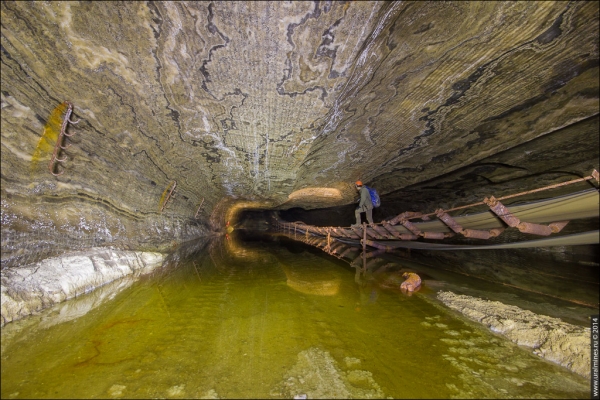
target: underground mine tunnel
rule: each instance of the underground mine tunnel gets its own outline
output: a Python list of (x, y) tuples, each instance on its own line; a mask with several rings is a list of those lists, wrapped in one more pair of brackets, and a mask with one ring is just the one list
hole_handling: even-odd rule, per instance
[[(411, 2), (284, 1), (280, 2), (7, 2), (1, 2), (1, 226), (2, 398), (589, 398), (592, 372), (590, 337), (593, 316), (598, 314), (599, 2)], [(356, 224), (357, 180), (378, 192), (382, 205), (373, 209), (373, 224)]]

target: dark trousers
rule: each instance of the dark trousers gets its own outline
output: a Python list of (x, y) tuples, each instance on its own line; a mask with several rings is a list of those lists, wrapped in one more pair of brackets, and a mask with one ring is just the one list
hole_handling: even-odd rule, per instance
[(373, 224), (372, 211), (372, 209), (357, 208), (355, 211), (356, 220), (356, 224), (359, 225), (361, 224), (361, 213), (366, 213), (366, 217), (369, 224)]

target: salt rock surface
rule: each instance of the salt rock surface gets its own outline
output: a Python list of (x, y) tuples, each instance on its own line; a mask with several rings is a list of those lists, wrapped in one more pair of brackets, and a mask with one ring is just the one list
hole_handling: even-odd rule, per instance
[(108, 249), (95, 248), (88, 251), (72, 253), (65, 256), (46, 259), (32, 265), (2, 270), (1, 275), (1, 325), (37, 312), (56, 304), (91, 291), (105, 284), (127, 276), (137, 276), (149, 273), (156, 268), (162, 265), (165, 255), (151, 252), (120, 251)]
[(589, 349), (590, 337), (590, 328), (582, 327), (566, 323), (559, 319), (537, 314), (521, 308), (496, 301), (491, 301), (454, 293), (441, 291), (437, 296), (445, 305), (486, 326), (491, 330), (508, 338), (514, 343), (534, 349), (534, 353), (543, 358), (565, 367), (578, 374), (590, 378), (590, 365), (591, 361)]

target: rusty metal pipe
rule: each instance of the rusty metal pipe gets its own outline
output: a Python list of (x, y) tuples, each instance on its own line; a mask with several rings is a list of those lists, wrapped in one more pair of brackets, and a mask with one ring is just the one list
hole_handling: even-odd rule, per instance
[(570, 221), (561, 221), (557, 222), (554, 222), (549, 224), (549, 226), (551, 229), (553, 233), (557, 233), (561, 231), (569, 222)]
[(444, 233), (440, 232), (425, 232), (420, 235), (426, 239), (444, 239), (445, 237)]
[(390, 225), (395, 225), (403, 221), (401, 220), (416, 218), (423, 216), (421, 212), (412, 212), (408, 211), (400, 214), (389, 221), (388, 221)]
[(401, 224), (415, 235), (419, 236), (421, 235), (421, 231), (413, 224), (409, 221), (405, 219), (399, 222), (401, 223)]
[(517, 227), (521, 232), (539, 235), (546, 236), (550, 235), (552, 233), (552, 229), (548, 226), (525, 222), (520, 222)]
[(488, 200), (487, 196), (484, 201), (492, 211), (506, 223), (511, 227), (516, 227), (520, 224), (520, 219), (514, 216), (505, 206), (492, 196)]
[(382, 224), (383, 228), (391, 235), (395, 238), (400, 238), (400, 236), (399, 232), (394, 229), (390, 224), (385, 221), (383, 221)]
[(439, 210), (436, 210), (436, 216), (456, 233), (462, 233), (463, 229), (461, 225), (459, 224), (451, 217), (441, 209), (437, 209)]
[(496, 237), (503, 233), (504, 229), (505, 228), (494, 228), (489, 230), (490, 236), (491, 237)]
[(418, 236), (411, 234), (400, 234), (399, 237), (402, 240), (417, 240), (418, 238)]
[(379, 226), (374, 224), (372, 227), (372, 229), (376, 231), (381, 237), (388, 239), (392, 239), (395, 237), (392, 235), (382, 227)]
[(489, 231), (481, 230), (477, 230), (465, 229), (462, 233), (465, 237), (469, 238), (484, 239), (488, 240), (491, 236), (491, 234)]

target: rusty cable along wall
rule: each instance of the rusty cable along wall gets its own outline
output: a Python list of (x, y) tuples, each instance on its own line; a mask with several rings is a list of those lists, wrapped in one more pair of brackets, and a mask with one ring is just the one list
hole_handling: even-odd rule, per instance
[[(321, 236), (327, 236), (329, 242), (333, 232), (333, 237), (341, 238), (358, 239), (362, 244), (368, 240), (372, 241), (383, 240), (415, 240), (420, 238), (440, 240), (460, 234), (468, 238), (487, 240), (498, 236), (504, 232), (505, 228), (495, 228), (487, 230), (465, 229), (450, 216), (448, 212), (486, 204), (491, 211), (510, 227), (517, 228), (520, 232), (544, 236), (560, 232), (570, 221), (558, 221), (545, 225), (522, 221), (511, 213), (499, 200), (506, 199), (551, 189), (593, 179), (598, 183), (599, 175), (597, 170), (593, 170), (592, 174), (586, 177), (556, 184), (511, 195), (504, 196), (497, 199), (491, 196), (480, 202), (454, 208), (447, 210), (439, 209), (432, 213), (424, 214), (417, 212), (404, 212), (389, 220), (369, 225), (342, 227), (317, 227), (305, 224), (300, 221), (291, 223), (276, 221), (277, 227), (285, 229), (302, 229), (308, 238), (309, 233)], [(423, 232), (409, 220), (419, 218), (427, 222), (434, 215), (455, 233), (448, 233), (438, 232)], [(401, 234), (392, 227), (399, 223), (411, 233), (409, 234)]]

